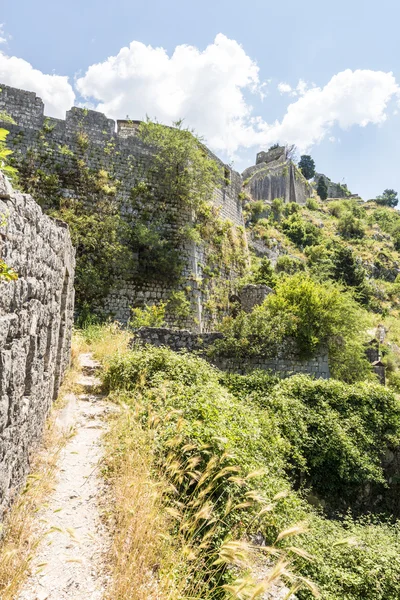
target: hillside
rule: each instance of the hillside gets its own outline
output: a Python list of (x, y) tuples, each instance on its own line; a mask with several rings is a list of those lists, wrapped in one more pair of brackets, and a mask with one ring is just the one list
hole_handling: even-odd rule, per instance
[(293, 203), (285, 204), (278, 198), (270, 202), (249, 201), (245, 204), (246, 228), (252, 256), (253, 274), (249, 280), (274, 285), (268, 274), (268, 260), (278, 277), (300, 273), (306, 273), (319, 282), (335, 281), (351, 292), (370, 318), (369, 337), (374, 337), (374, 327), (381, 325), (382, 344), (380, 349), (388, 371), (389, 384), (398, 389), (397, 369), (400, 363), (400, 329), (398, 324), (400, 305), (400, 214), (396, 209), (380, 205), (372, 200), (365, 202), (360, 199), (348, 198), (320, 200), (316, 194), (303, 206)]
[[(8, 132), (0, 130), (0, 168), (14, 178), (15, 192), (2, 174), (0, 283), (6, 300), (1, 313), (0, 384), (5, 405), (14, 407), (4, 420), (6, 434), (2, 442), (6, 459), (1, 480), (13, 506), (7, 501), (0, 560), (0, 594), (5, 600), (30, 598), (45, 581), (47, 598), (100, 585), (97, 597), (124, 600), (241, 600), (250, 599), (397, 600), (400, 596), (399, 484), (400, 480), (400, 215), (395, 209), (349, 196), (321, 200), (282, 146), (257, 154), (257, 163), (240, 175), (217, 159), (191, 131), (148, 122), (112, 121), (97, 112), (72, 108), (65, 121), (45, 118), (41, 101), (36, 96), (9, 87), (0, 99), (9, 110)], [(60, 396), (66, 407), (55, 409), (48, 423), (51, 432), (66, 414), (75, 417), (62, 442), (46, 441), (47, 460), (30, 459), (36, 447), (27, 437), (33, 422), (37, 443), (68, 358), (73, 317), (72, 279), (76, 255), (76, 307), (71, 370)], [(52, 566), (60, 560), (42, 540), (51, 534), (66, 554), (63, 577), (51, 577)], [(68, 522), (69, 510), (77, 517), (87, 516), (81, 558), (72, 552), (80, 538)], [(97, 470), (85, 494), (74, 488), (78, 473)], [(367, 356), (372, 347), (386, 364), (387, 386), (376, 376), (381, 362)], [(56, 495), (50, 491), (57, 463), (60, 470)], [(92, 522), (100, 539), (92, 553)], [(29, 464), (35, 467), (21, 495)], [(68, 510), (57, 506), (58, 491)], [(27, 579), (29, 596), (19, 595)], [(48, 532), (42, 522), (51, 520)]]

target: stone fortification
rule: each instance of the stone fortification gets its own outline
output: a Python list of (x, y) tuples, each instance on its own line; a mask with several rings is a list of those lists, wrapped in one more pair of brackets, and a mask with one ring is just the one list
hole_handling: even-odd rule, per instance
[(0, 280), (0, 517), (12, 497), (24, 481), (28, 469), (30, 453), (41, 436), (45, 418), (57, 393), (69, 360), (73, 317), (73, 300), (74, 254), (67, 226), (44, 215), (41, 209), (29, 195), (13, 192), (5, 177), (0, 172), (0, 213), (3, 217), (0, 229), (0, 258), (19, 275), (16, 281)]
[(241, 374), (245, 374), (256, 369), (269, 371), (280, 374), (285, 377), (300, 373), (313, 376), (317, 378), (329, 379), (330, 375), (327, 352), (306, 360), (302, 360), (282, 349), (282, 353), (272, 358), (268, 358), (260, 356), (243, 359), (224, 356), (208, 356), (207, 349), (217, 340), (223, 338), (223, 334), (215, 333), (196, 334), (186, 330), (177, 330), (165, 328), (156, 328), (142, 327), (135, 332), (132, 343), (149, 344), (155, 346), (164, 346), (176, 351), (186, 350), (192, 352), (198, 352), (213, 364), (222, 370)]
[[(132, 190), (141, 182), (148, 183), (155, 194), (162, 189), (163, 183), (151, 175), (152, 149), (144, 145), (138, 137), (136, 132), (141, 122), (121, 120), (116, 123), (99, 112), (74, 107), (67, 112), (65, 120), (44, 117), (44, 104), (34, 93), (19, 90), (0, 84), (0, 112), (5, 111), (16, 123), (4, 122), (0, 125), (10, 131), (6, 142), (12, 151), (15, 165), (23, 174), (28, 172), (43, 179), (49, 187), (47, 195), (52, 195), (51, 185), (58, 185), (57, 192), (65, 198), (73, 198), (85, 202), (96, 202), (96, 194), (89, 199), (76, 176), (77, 164), (81, 163), (92, 173), (106, 172), (117, 190), (115, 200), (121, 206), (129, 206)], [(207, 291), (199, 288), (204, 260), (204, 248), (188, 240), (179, 250), (183, 265), (181, 282), (177, 285), (164, 277), (139, 278), (133, 266), (130, 275), (121, 276), (105, 300), (101, 300), (103, 310), (125, 324), (131, 315), (131, 307), (146, 303), (167, 302), (174, 290), (183, 290), (191, 304), (191, 314), (187, 319), (186, 326), (202, 328), (203, 306), (207, 298)], [(219, 208), (220, 217), (231, 222), (233, 226), (244, 226), (240, 198), (241, 176), (212, 155), (220, 166), (223, 177), (222, 185), (214, 192), (214, 205)], [(164, 210), (164, 218), (167, 209), (171, 217), (165, 225), (163, 234), (173, 244), (178, 244), (179, 231), (190, 223), (191, 215), (183, 210), (178, 198)], [(126, 257), (140, 270), (141, 255)], [(44, 174), (54, 178), (45, 180)], [(144, 211), (149, 208), (144, 201)]]
[(313, 191), (311, 186), (291, 160), (287, 159), (285, 147), (278, 147), (265, 152), (258, 153), (255, 165), (245, 170), (242, 174), (244, 189), (251, 200), (255, 201), (260, 200), (270, 202), (277, 198), (282, 198), (285, 203), (294, 202), (301, 204), (305, 204), (306, 200), (312, 195)]
[(345, 198), (351, 195), (348, 189), (346, 184), (341, 184), (332, 182), (327, 176), (323, 174), (315, 173), (314, 177), (314, 181), (318, 184), (320, 178), (323, 178), (326, 184), (327, 188), (328, 198)]

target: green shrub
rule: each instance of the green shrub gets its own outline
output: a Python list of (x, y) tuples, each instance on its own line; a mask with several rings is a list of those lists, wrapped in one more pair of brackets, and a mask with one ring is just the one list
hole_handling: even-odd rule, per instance
[(160, 304), (147, 305), (143, 308), (137, 307), (131, 309), (131, 317), (128, 325), (133, 329), (137, 329), (141, 327), (161, 327), (165, 326), (166, 303), (158, 303)]
[(226, 318), (220, 329), (225, 335), (224, 339), (215, 342), (214, 351), (225, 355), (242, 356), (252, 355), (275, 356), (284, 340), (293, 342), (296, 350), (301, 358), (309, 358), (324, 349), (328, 350), (332, 375), (349, 382), (364, 379), (370, 371), (370, 366), (364, 355), (363, 341), (368, 321), (367, 315), (357, 304), (350, 293), (346, 292), (339, 286), (332, 283), (319, 283), (302, 273), (278, 280), (275, 294), (270, 294), (261, 306), (256, 307), (251, 314), (241, 313), (235, 318)]
[[(266, 513), (268, 520), (260, 522), (249, 499), (254, 493), (268, 500), (289, 486), (285, 470), (295, 477), (302, 466), (327, 495), (337, 481), (341, 485), (347, 480), (356, 487), (363, 476), (381, 479), (378, 458), (393, 429), (398, 428), (398, 412), (391, 393), (377, 385), (346, 386), (337, 382), (320, 382), (300, 375), (278, 384), (267, 374), (258, 372), (245, 377), (220, 373), (201, 359), (186, 353), (178, 354), (163, 348), (137, 348), (122, 356), (115, 357), (105, 376), (105, 383), (121, 401), (130, 406), (146, 430), (156, 421), (160, 423), (154, 435), (155, 458), (160, 467), (171, 467), (164, 472), (174, 483), (174, 498), (184, 507), (193, 499), (193, 487), (173, 479), (172, 467), (186, 465), (189, 459), (200, 460), (199, 471), (215, 456), (216, 464), (237, 465), (243, 472), (236, 476), (227, 471), (213, 500), (213, 514), (218, 522), (208, 548), (218, 548), (225, 536), (262, 532), (267, 544), (272, 544), (281, 528), (300, 520), (307, 520), (310, 529), (299, 537), (301, 546), (315, 558), (311, 562), (294, 553), (293, 558), (300, 573), (316, 582), (324, 600), (397, 600), (400, 596), (400, 531), (398, 525), (382, 524), (372, 518), (328, 520), (306, 503), (301, 494), (290, 491), (277, 503), (272, 502)], [(245, 501), (241, 509), (220, 520), (230, 504)], [(295, 593), (300, 600), (311, 600), (311, 592), (300, 590)], [(217, 577), (215, 566), (207, 567), (208, 576)], [(247, 479), (245, 474), (257, 470), (257, 477)]]
[(276, 284), (277, 278), (271, 263), (269, 259), (263, 256), (257, 266), (253, 271), (251, 278), (251, 282), (257, 284), (263, 284), (268, 286), (274, 288)]
[(299, 214), (291, 214), (282, 224), (282, 230), (293, 243), (300, 248), (317, 244), (320, 242), (321, 236), (320, 230), (313, 224), (301, 218)]
[(292, 257), (288, 255), (284, 255), (278, 257), (276, 265), (276, 269), (277, 273), (283, 273), (291, 275), (301, 271), (305, 271), (305, 264), (299, 259)]
[(315, 211), (319, 210), (319, 206), (318, 201), (314, 198), (308, 198), (306, 202), (306, 205), (307, 209), (314, 211)]
[(290, 442), (290, 450), (287, 459), (292, 471), (291, 476), (299, 483), (305, 480), (316, 494), (338, 509), (349, 503), (357, 506), (361, 489), (368, 483), (385, 483), (381, 462), (383, 449), (397, 443), (400, 430), (400, 405), (392, 392), (376, 383), (359, 383), (350, 386), (335, 380), (314, 380), (304, 376), (296, 376), (282, 382), (267, 394), (252, 394), (254, 398), (273, 415), (284, 438)]
[(339, 234), (346, 238), (352, 238), (359, 239), (365, 237), (365, 228), (362, 221), (349, 212), (345, 212), (340, 218), (337, 227)]

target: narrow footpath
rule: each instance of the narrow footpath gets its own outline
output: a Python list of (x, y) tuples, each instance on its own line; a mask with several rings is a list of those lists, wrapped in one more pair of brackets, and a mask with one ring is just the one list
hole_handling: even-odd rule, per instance
[(101, 397), (93, 393), (99, 382), (95, 374), (99, 366), (89, 353), (80, 355), (81, 374), (77, 382), (84, 389), (84, 393), (78, 395), (72, 394), (67, 395), (67, 404), (57, 419), (59, 426), (65, 431), (71, 431), (71, 435), (60, 455), (58, 475), (54, 490), (47, 503), (38, 514), (38, 526), (47, 532), (32, 562), (31, 574), (17, 600), (99, 600), (103, 598), (107, 583), (104, 571), (104, 557), (109, 541), (107, 531), (101, 520), (99, 504), (104, 484), (101, 478), (102, 447), (100, 442), (106, 426), (104, 417), (109, 408)]

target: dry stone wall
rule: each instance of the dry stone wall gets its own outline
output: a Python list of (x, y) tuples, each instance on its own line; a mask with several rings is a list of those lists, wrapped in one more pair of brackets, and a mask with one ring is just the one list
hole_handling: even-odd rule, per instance
[(138, 342), (144, 344), (168, 347), (175, 351), (187, 350), (191, 352), (201, 352), (205, 358), (222, 370), (241, 374), (245, 374), (256, 369), (270, 371), (280, 374), (284, 377), (300, 373), (324, 379), (329, 379), (330, 375), (328, 359), (328, 354), (324, 352), (307, 360), (300, 360), (296, 356), (292, 356), (283, 348), (282, 354), (272, 358), (268, 358), (260, 356), (243, 359), (238, 359), (231, 357), (218, 356), (208, 357), (206, 351), (216, 340), (224, 338), (222, 334), (214, 332), (202, 334), (198, 334), (185, 330), (176, 330), (165, 328), (158, 328), (142, 327), (135, 332), (132, 340), (133, 344)]
[(45, 418), (58, 391), (69, 362), (74, 300), (73, 282), (74, 274), (74, 254), (67, 226), (44, 215), (41, 209), (29, 195), (12, 191), (8, 182), (0, 172), (0, 214), (4, 217), (0, 232), (0, 258), (19, 275), (16, 281), (0, 281), (0, 517), (14, 495), (25, 479), (29, 464), (29, 455), (41, 437)]

